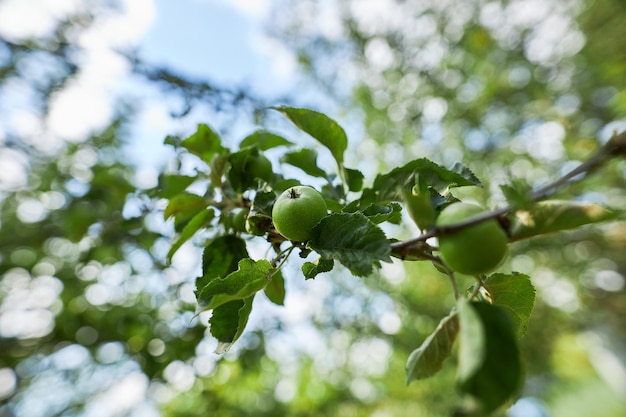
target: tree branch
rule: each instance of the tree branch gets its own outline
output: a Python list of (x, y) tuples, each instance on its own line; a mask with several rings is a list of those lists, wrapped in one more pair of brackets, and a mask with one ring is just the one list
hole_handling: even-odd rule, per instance
[[(613, 157), (620, 156), (626, 156), (626, 131), (616, 134), (597, 152), (587, 160), (577, 167), (556, 180), (532, 192), (530, 196), (530, 201), (535, 202), (548, 197), (558, 190), (569, 184), (580, 180), (604, 164)], [(391, 243), (392, 253), (405, 255), (410, 254), (415, 250), (420, 251), (423, 247), (423, 242), (433, 237), (452, 233), (465, 227), (492, 219), (500, 217), (512, 211), (516, 210), (516, 206), (510, 205), (505, 207), (493, 210), (480, 215), (452, 225), (440, 226), (434, 228), (414, 238), (399, 242)]]

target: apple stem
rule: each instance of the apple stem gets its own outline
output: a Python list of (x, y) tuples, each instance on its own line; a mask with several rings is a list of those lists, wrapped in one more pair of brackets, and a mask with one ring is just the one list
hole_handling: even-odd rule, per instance
[(297, 199), (301, 196), (300, 195), (296, 190), (295, 188), (291, 188), (289, 191), (289, 197), (292, 199)]

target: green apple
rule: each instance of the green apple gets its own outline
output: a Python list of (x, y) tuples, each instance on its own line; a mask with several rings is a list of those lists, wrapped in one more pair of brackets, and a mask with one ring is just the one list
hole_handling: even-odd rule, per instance
[[(471, 225), (448, 234), (443, 234), (438, 237), (440, 254), (443, 260), (451, 269), (460, 273), (471, 275), (483, 274), (489, 272), (498, 266), (506, 254), (508, 241), (507, 235), (495, 218), (486, 221)], [(456, 224), (475, 217), (484, 212), (480, 206), (466, 203), (453, 203), (445, 208), (440, 214), (437, 220), (437, 226), (446, 226)]]
[(297, 242), (304, 242), (310, 240), (310, 234), (312, 229), (321, 219), (327, 215), (327, 206), (325, 201), (321, 194), (311, 187), (307, 186), (295, 186), (286, 190), (277, 198), (272, 211), (272, 220), (277, 231), (287, 239)]

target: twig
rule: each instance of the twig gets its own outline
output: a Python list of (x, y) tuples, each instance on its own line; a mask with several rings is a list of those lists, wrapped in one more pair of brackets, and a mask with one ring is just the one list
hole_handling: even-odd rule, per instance
[(442, 262), (440, 260), (440, 266), (441, 266), (447, 271), (446, 275), (448, 276), (450, 282), (453, 289), (455, 300), (457, 300), (460, 298), (460, 294), (456, 280), (454, 272), (446, 265)]
[[(268, 279), (271, 279), (275, 274), (279, 272), (291, 253), (297, 246), (293, 245), (280, 252), (271, 262), (271, 264), (274, 270), (268, 274)], [(274, 265), (278, 262), (278, 265)]]

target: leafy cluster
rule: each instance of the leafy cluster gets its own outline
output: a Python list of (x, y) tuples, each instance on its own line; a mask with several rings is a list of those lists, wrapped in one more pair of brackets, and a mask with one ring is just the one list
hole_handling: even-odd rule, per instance
[[(459, 390), (470, 398), (466, 411), (491, 412), (514, 397), (524, 380), (517, 339), (525, 334), (535, 298), (535, 290), (528, 276), (516, 273), (475, 276), (476, 284), (463, 296), (458, 292), (453, 271), (442, 261), (431, 238), (455, 229), (455, 225), (437, 228), (435, 218), (444, 207), (459, 200), (450, 191), (456, 187), (482, 187), (482, 183), (468, 167), (458, 162), (448, 169), (428, 159), (420, 158), (376, 176), (368, 188), (361, 171), (344, 166), (344, 154), (348, 146), (347, 134), (338, 123), (324, 114), (304, 108), (278, 107), (279, 111), (299, 129), (313, 137), (328, 150), (336, 164), (336, 171), (329, 174), (317, 164), (318, 154), (314, 149), (298, 149), (292, 141), (266, 130), (259, 130), (244, 138), (235, 151), (225, 148), (219, 134), (206, 125), (199, 125), (195, 133), (184, 139), (169, 136), (165, 141), (181, 151), (196, 155), (204, 164), (195, 177), (174, 173), (163, 175), (156, 193), (169, 201), (163, 217), (173, 220), (177, 234), (168, 253), (170, 259), (185, 242), (206, 229), (202, 261), (202, 275), (196, 279), (197, 312), (213, 310), (209, 323), (211, 333), (218, 341), (217, 353), (225, 353), (242, 334), (252, 310), (254, 296), (262, 292), (274, 303), (283, 305), (285, 289), (281, 268), (295, 250), (303, 258), (302, 273), (306, 280), (332, 270), (338, 262), (355, 276), (366, 277), (394, 257), (407, 261), (429, 261), (450, 278), (458, 304), (425, 341), (411, 353), (406, 366), (408, 383), (435, 375), (453, 352), (454, 342), (459, 339), (457, 383)], [(555, 200), (536, 202), (529, 190), (518, 184), (503, 187), (511, 206), (458, 225), (458, 229), (486, 219), (498, 217), (511, 242), (614, 218), (618, 214), (599, 205)], [(264, 155), (266, 150), (284, 148), (279, 162), (298, 168), (312, 180), (325, 184), (319, 189), (331, 212), (313, 228), (309, 242), (292, 242), (280, 235), (272, 223), (272, 207), (278, 195), (290, 187), (302, 184), (301, 179), (285, 177)], [(426, 223), (417, 222), (423, 233), (416, 238), (402, 242), (386, 234), (380, 224), (385, 223), (400, 224), (408, 196), (426, 196), (424, 202), (433, 212)], [(273, 253), (266, 259), (251, 259), (247, 246), (264, 238)]]

